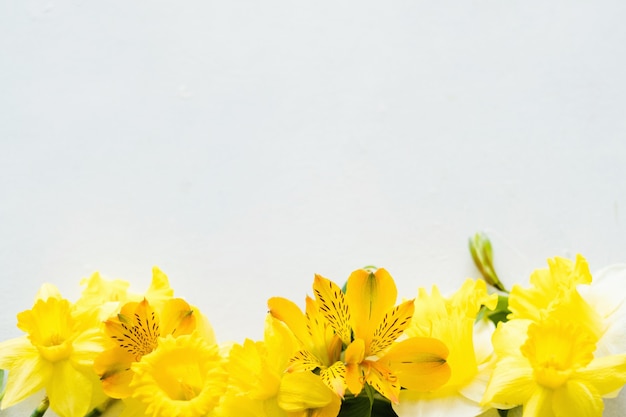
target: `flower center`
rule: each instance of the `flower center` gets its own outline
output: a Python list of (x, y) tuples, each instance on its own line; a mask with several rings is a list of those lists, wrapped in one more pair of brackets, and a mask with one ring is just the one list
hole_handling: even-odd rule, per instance
[(144, 317), (137, 313), (134, 314), (134, 323), (126, 317), (121, 314), (118, 315), (122, 331), (111, 336), (118, 344), (119, 346), (135, 356), (137, 361), (143, 356), (151, 352), (157, 347), (160, 334), (159, 325), (154, 311), (150, 309)]
[(528, 329), (528, 338), (526, 342), (521, 348), (522, 354), (528, 358), (534, 370), (534, 376), (537, 383), (551, 389), (555, 389), (563, 385), (575, 370), (585, 366), (593, 359), (593, 353), (595, 349), (595, 338), (586, 328), (569, 323), (564, 323), (553, 320), (547, 322), (531, 324)]
[(146, 406), (146, 415), (175, 415), (189, 417), (198, 417), (207, 415), (217, 404), (225, 388), (226, 375), (221, 367), (219, 353), (217, 347), (206, 345), (204, 341), (195, 334), (176, 337), (168, 336), (160, 340), (155, 350), (145, 356), (138, 362), (132, 363), (132, 368), (135, 373), (132, 384), (134, 389), (133, 397)]
[(41, 344), (36, 344), (36, 346), (43, 358), (51, 362), (56, 362), (68, 358), (73, 352), (72, 345), (69, 340), (64, 340), (59, 334), (52, 334), (48, 339), (48, 340)]

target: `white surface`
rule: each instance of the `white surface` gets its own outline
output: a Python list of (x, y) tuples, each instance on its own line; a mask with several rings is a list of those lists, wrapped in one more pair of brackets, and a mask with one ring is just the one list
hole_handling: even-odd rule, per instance
[[(341, 283), (353, 269), (370, 264), (386, 267), (397, 280), (401, 296), (412, 297), (418, 287), (439, 283), (449, 293), (475, 271), (466, 248), (467, 237), (482, 229), (493, 238), (497, 266), (506, 283), (522, 281), (549, 256), (584, 254), (595, 271), (607, 264), (626, 261), (626, 107), (624, 2), (539, 1), (337, 2), (108, 2), (26, 0), (0, 2), (0, 337), (16, 337), (15, 313), (28, 308), (41, 282), (54, 282), (70, 299), (79, 296), (78, 280), (99, 269), (105, 276), (127, 278), (139, 292), (148, 286), (152, 264), (162, 267), (178, 294), (199, 306), (212, 322), (221, 341), (261, 337), (267, 297), (281, 295), (302, 303), (316, 271)], [(626, 405), (604, 415), (622, 415)]]

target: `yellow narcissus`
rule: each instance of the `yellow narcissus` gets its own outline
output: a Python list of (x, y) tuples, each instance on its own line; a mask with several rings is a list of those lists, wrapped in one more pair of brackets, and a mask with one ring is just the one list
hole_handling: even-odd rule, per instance
[[(614, 297), (599, 294), (594, 291), (591, 276), (585, 259), (578, 254), (575, 262), (561, 258), (549, 259), (549, 268), (535, 271), (531, 276), (531, 288), (515, 286), (508, 301), (512, 312), (509, 322), (500, 324), (494, 333), (493, 342), (497, 362), (483, 399), (483, 405), (501, 408), (510, 408), (522, 404), (524, 417), (555, 417), (562, 416), (601, 417), (604, 407), (603, 398), (614, 397), (626, 382), (626, 351), (623, 341), (623, 322), (618, 321), (621, 301), (616, 304), (609, 301)], [(621, 345), (615, 335), (614, 326), (621, 330)], [(614, 290), (622, 289), (623, 281)]]
[(42, 289), (32, 309), (18, 313), (18, 327), (28, 335), (0, 343), (0, 369), (9, 370), (5, 393), (2, 403), (2, 409), (7, 408), (25, 399), (39, 390), (44, 389), (49, 399), (51, 409), (62, 417), (83, 416), (91, 409), (105, 400), (100, 384), (92, 368), (94, 359), (103, 348), (103, 340), (96, 312), (78, 314), (69, 301), (60, 297), (56, 288), (48, 285)]
[(160, 339), (155, 349), (131, 365), (133, 376), (130, 386), (132, 395), (124, 401), (125, 408), (120, 417), (156, 417), (167, 416), (190, 417), (211, 417), (226, 388), (227, 375), (217, 345), (209, 343), (197, 333), (175, 337), (171, 335)]
[(485, 281), (468, 279), (452, 297), (444, 298), (435, 285), (430, 295), (421, 287), (415, 302), (415, 312), (410, 326), (403, 333), (410, 337), (433, 337), (439, 339), (449, 347), (447, 361), (451, 371), (451, 378), (440, 387), (430, 392), (419, 392), (411, 390), (401, 390), (399, 404), (393, 406), (398, 415), (443, 416), (448, 415), (473, 417), (483, 411), (480, 402), (488, 379), (492, 349), (490, 339), (495, 327), (491, 322), (484, 320), (475, 321), (482, 305), (491, 309), (495, 308), (497, 301), (497, 294), (488, 295)]

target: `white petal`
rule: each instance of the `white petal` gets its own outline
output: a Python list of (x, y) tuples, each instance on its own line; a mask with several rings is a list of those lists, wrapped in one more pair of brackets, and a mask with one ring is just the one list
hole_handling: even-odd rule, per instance
[(408, 391), (401, 391), (399, 404), (393, 406), (394, 411), (400, 416), (441, 417), (447, 417), (451, 416), (460, 417), (473, 417), (484, 411), (479, 404), (468, 399), (459, 394), (452, 394), (445, 396), (430, 396), (426, 394), (412, 393)]

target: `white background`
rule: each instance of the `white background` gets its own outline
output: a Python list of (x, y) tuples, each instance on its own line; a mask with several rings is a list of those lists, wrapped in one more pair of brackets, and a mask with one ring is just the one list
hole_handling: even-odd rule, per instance
[[(387, 268), (396, 279), (401, 297), (414, 297), (418, 286), (439, 285), (448, 293), (468, 277), (478, 276), (467, 250), (467, 237), (482, 229), (492, 237), (498, 270), (507, 285), (523, 281), (549, 257), (584, 254), (594, 270), (626, 259), (626, 51), (626, 4), (622, 1), (538, 1), (518, 0), (373, 2), (215, 1), (0, 1), (0, 338), (18, 337), (15, 314), (29, 307), (41, 283), (54, 282), (69, 299), (80, 295), (79, 281), (98, 269), (105, 277), (129, 279), (137, 292), (146, 290), (155, 264), (168, 274), (176, 294), (197, 305), (212, 321), (219, 341), (261, 338), (267, 297), (282, 295), (302, 304), (316, 272), (342, 283), (353, 269), (372, 264)], [(622, 415), (626, 401), (607, 402), (608, 415)]]

